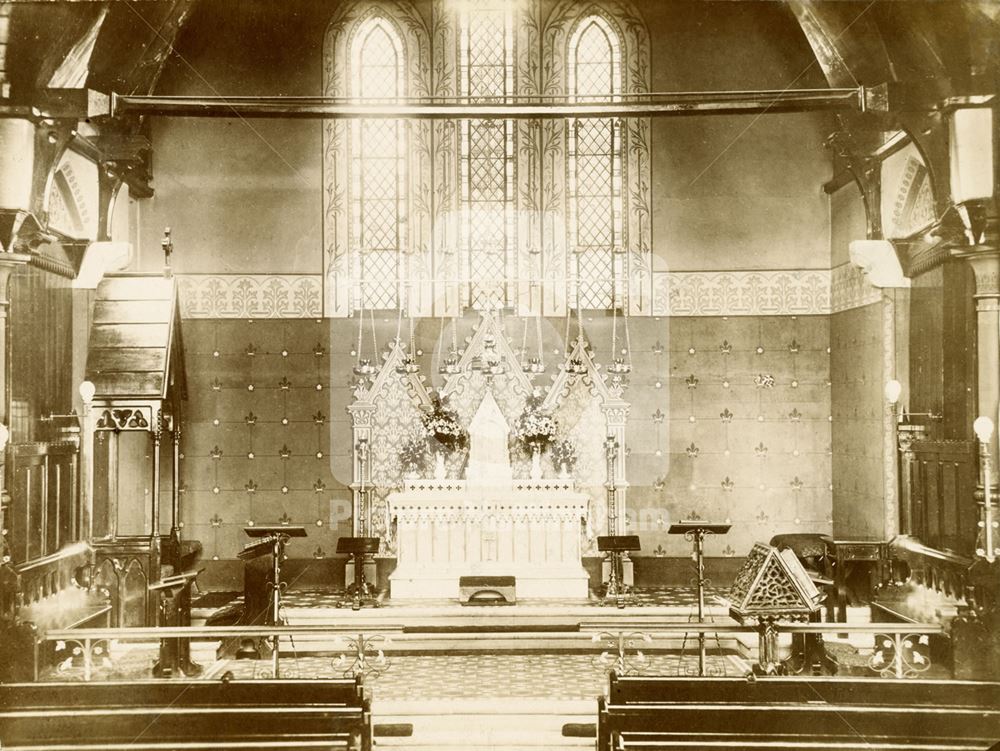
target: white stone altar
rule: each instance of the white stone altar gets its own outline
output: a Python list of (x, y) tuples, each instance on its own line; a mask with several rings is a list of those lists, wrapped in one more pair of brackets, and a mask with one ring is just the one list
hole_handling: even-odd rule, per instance
[(517, 597), (587, 598), (589, 578), (581, 563), (581, 542), (588, 506), (588, 496), (575, 491), (572, 479), (512, 480), (507, 443), (509, 428), (492, 394), (487, 392), (469, 427), (470, 449), (467, 478), (406, 480), (403, 491), (388, 495), (389, 514), (396, 524), (397, 566), (390, 578), (390, 596), (394, 598), (457, 598), (460, 576), (515, 576)]
[(459, 577), (470, 575), (515, 575), (517, 597), (587, 598), (588, 576), (581, 563), (581, 537), (587, 510), (588, 496), (574, 491), (571, 480), (515, 480), (506, 488), (482, 486), (471, 488), (466, 480), (407, 480), (404, 490), (388, 496), (389, 510), (397, 526), (397, 566), (390, 578), (390, 596), (394, 598), (454, 598), (459, 596)]

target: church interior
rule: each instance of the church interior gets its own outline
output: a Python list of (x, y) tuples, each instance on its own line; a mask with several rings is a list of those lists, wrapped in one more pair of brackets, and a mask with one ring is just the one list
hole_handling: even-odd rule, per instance
[(7, 0), (0, 6), (0, 746), (13, 749), (661, 749), (987, 749), (1000, 741), (1000, 218), (1000, 6), (990, 0), (243, 0)]

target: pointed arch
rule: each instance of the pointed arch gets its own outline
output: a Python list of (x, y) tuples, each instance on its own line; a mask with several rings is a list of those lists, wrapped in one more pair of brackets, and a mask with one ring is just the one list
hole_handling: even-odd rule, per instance
[[(324, 231), (324, 314), (343, 318), (364, 307), (407, 308), (412, 315), (428, 315), (431, 309), (430, 198), (431, 131), (429, 123), (419, 121), (365, 120), (325, 122), (323, 135)], [(365, 0), (344, 5), (330, 23), (325, 37), (323, 95), (388, 100), (409, 96), (426, 96), (430, 90), (430, 39), (422, 17), (409, 0), (387, 3)]]
[[(484, 309), (502, 304), (524, 314), (538, 314), (540, 293), (531, 281), (540, 275), (540, 228), (542, 161), (539, 122), (517, 121), (441, 121), (435, 124), (435, 243), (439, 251), (435, 258), (438, 283), (436, 315), (455, 316), (468, 306)], [(433, 0), (434, 94), (445, 96), (462, 96), (481, 100), (516, 95), (538, 95), (540, 79), (540, 17), (538, 0), (470, 0), (460, 3), (449, 0)], [(506, 277), (506, 283), (490, 284), (499, 276)]]
[[(622, 122), (620, 118), (572, 120), (567, 125), (567, 161), (569, 212), (570, 298), (574, 307), (605, 309), (620, 306), (623, 297), (620, 279), (624, 270), (621, 262), (622, 242)], [(619, 96), (622, 88), (620, 32), (599, 12), (577, 19), (567, 45), (567, 89), (575, 101)]]
[[(547, 176), (551, 206), (547, 209), (543, 237), (546, 298), (543, 302), (545, 314), (562, 315), (582, 297), (584, 306), (610, 307), (612, 300), (634, 315), (652, 315), (650, 152), (649, 118), (629, 118), (622, 121), (593, 120), (581, 134), (576, 124), (547, 121), (541, 126), (548, 160), (566, 165), (564, 170), (553, 169)], [(648, 29), (637, 10), (628, 0), (601, 0), (589, 3), (562, 0), (550, 15), (542, 33), (542, 94), (569, 97), (624, 95), (649, 92), (650, 81)], [(595, 162), (604, 154), (605, 167), (596, 171), (604, 190), (597, 196), (585, 195), (578, 189), (584, 161)], [(616, 291), (606, 283), (580, 296), (572, 281), (579, 276), (587, 281), (617, 277), (620, 286)], [(593, 214), (588, 199), (598, 199), (603, 211)], [(580, 68), (580, 51), (588, 52), (586, 72)], [(593, 216), (603, 217), (601, 222), (591, 222)], [(586, 143), (589, 150), (581, 153), (580, 146)]]

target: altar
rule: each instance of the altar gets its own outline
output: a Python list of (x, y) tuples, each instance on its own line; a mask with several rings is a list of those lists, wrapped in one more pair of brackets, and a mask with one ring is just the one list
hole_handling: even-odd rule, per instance
[(514, 479), (508, 442), (510, 429), (491, 390), (486, 390), (468, 427), (469, 453), (464, 479), (446, 479), (440, 463), (434, 479), (406, 480), (402, 491), (391, 493), (387, 499), (388, 511), (396, 526), (397, 568), (390, 577), (390, 596), (394, 598), (458, 598), (460, 576), (515, 576), (518, 597), (587, 598), (589, 578), (581, 563), (581, 540), (588, 510), (588, 496), (575, 492), (572, 479), (542, 479), (538, 471), (532, 479)]
[(389, 512), (396, 522), (397, 566), (390, 578), (391, 598), (457, 598), (460, 576), (515, 576), (518, 598), (587, 598), (589, 577), (582, 565), (581, 541), (588, 507), (588, 496), (574, 491), (572, 480), (513, 480), (507, 485), (481, 485), (469, 480), (407, 480), (403, 490), (388, 495)]

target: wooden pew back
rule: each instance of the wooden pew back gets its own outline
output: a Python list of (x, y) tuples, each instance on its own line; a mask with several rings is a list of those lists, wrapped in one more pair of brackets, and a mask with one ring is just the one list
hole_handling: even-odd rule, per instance
[(46, 661), (51, 659), (51, 648), (36, 656), (35, 635), (53, 629), (109, 626), (112, 608), (106, 593), (91, 580), (94, 552), (86, 543), (78, 542), (66, 546), (51, 555), (18, 565), (0, 564), (0, 681), (25, 681), (35, 678), (36, 660)]
[(632, 749), (727, 748), (855, 748), (886, 749), (905, 744), (912, 749), (986, 749), (1000, 739), (1000, 683), (945, 681), (775, 677), (752, 680), (741, 678), (612, 677), (607, 701), (600, 701), (598, 736), (601, 751)]
[(370, 706), (359, 681), (346, 680), (201, 682), (197, 681), (22, 684), (0, 685), (0, 744), (5, 749), (133, 748), (147, 750), (178, 747), (204, 749), (237, 748), (340, 748), (362, 751), (372, 748)]

